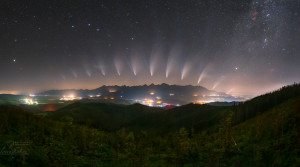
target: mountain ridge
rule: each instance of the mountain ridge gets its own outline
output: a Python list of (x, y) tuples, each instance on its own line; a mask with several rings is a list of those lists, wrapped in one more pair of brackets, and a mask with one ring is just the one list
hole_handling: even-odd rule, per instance
[(76, 96), (86, 97), (93, 96), (111, 97), (118, 98), (137, 100), (148, 98), (161, 98), (167, 100), (167, 102), (174, 104), (187, 104), (193, 102), (200, 101), (198, 100), (207, 101), (239, 101), (244, 100), (222, 92), (218, 92), (213, 90), (210, 90), (202, 86), (183, 85), (169, 85), (164, 83), (159, 85), (152, 84), (148, 85), (128, 86), (122, 85), (124, 86), (108, 86), (104, 85), (98, 88), (92, 89), (79, 89), (53, 90), (45, 91), (37, 94), (40, 95), (49, 95), (62, 96), (68, 94), (76, 94)]

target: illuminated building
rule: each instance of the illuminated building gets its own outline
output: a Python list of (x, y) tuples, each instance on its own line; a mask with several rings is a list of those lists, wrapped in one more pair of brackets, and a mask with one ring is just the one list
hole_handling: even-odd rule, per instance
[(168, 105), (169, 105), (171, 104), (163, 103), (164, 102), (160, 100), (154, 101), (156, 100), (149, 99), (145, 98), (147, 99), (140, 100), (136, 100), (137, 104), (138, 103), (152, 107), (164, 107)]
[(80, 100), (81, 98), (82, 97), (77, 97), (73, 95), (65, 95), (61, 98), (60, 99), (60, 100), (67, 101)]
[(38, 105), (38, 102), (35, 100), (31, 98), (27, 98), (20, 100), (23, 101), (23, 104), (30, 105)]

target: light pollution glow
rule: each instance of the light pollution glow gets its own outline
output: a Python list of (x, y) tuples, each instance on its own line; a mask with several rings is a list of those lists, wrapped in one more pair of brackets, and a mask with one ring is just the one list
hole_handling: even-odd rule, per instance
[[(154, 78), (153, 79), (145, 83), (143, 79), (135, 84), (130, 83), (132, 82), (126, 83), (128, 85), (147, 84), (156, 83), (154, 84), (165, 83), (170, 83), (169, 80), (171, 80), (169, 76), (171, 72), (176, 72), (180, 63), (178, 59), (176, 59), (176, 55), (169, 55), (166, 64), (165, 79), (161, 77), (163, 73), (158, 72), (162, 70), (163, 60), (158, 58), (159, 53), (153, 51), (153, 54), (149, 60), (150, 60), (148, 69), (147, 66), (143, 61), (135, 56), (129, 58), (131, 59), (125, 58), (121, 59), (120, 57), (116, 56), (113, 62), (115, 69), (119, 77), (126, 77), (131, 74), (127, 73), (123, 75), (122, 71), (126, 71), (130, 70), (134, 76), (138, 76), (147, 75), (147, 73), (143, 73), (139, 75), (138, 71), (148, 71), (150, 76)], [(199, 77), (193, 82), (208, 88), (211, 88), (212, 90), (223, 91), (227, 93), (239, 95), (243, 94), (247, 94), (251, 93), (251, 89), (247, 90), (245, 87), (251, 88), (250, 84), (242, 85), (238, 83), (246, 83), (240, 78), (238, 79), (235, 75), (221, 76), (216, 80), (212, 79), (214, 74), (210, 75), (209, 73), (216, 67), (211, 67), (210, 65), (206, 65), (198, 74)], [(171, 78), (174, 80), (174, 76), (180, 76), (176, 81), (181, 80), (182, 84), (189, 84), (196, 85), (191, 82), (193, 76), (197, 75), (196, 71), (191, 67), (197, 67), (196, 62), (190, 61), (184, 61), (179, 75), (175, 75)], [(94, 66), (96, 70), (100, 71), (103, 77), (100, 83), (95, 85), (91, 85), (87, 88), (94, 88), (103, 84), (112, 85), (110, 80), (114, 80), (115, 76), (110, 75), (113, 74), (109, 68), (105, 68), (104, 64), (108, 65), (103, 61), (101, 61), (98, 66)], [(75, 78), (79, 78), (79, 74), (75, 69), (71, 69), (71, 75), (76, 81), (63, 85), (67, 85), (60, 88), (83, 88), (82, 83)], [(96, 73), (92, 66), (85, 63), (83, 66), (83, 74), (90, 78), (96, 77), (101, 78), (101, 74), (96, 76)], [(272, 87), (279, 88), (286, 84), (285, 83), (277, 84), (273, 86), (269, 86), (265, 89), (255, 89), (259, 91), (251, 94), (256, 96), (260, 92), (265, 93), (268, 90), (274, 90), (272, 89), (267, 89)], [(63, 73), (61, 76), (64, 80), (68, 80), (67, 74)], [(110, 76), (106, 76), (106, 69), (109, 70)], [(124, 82), (120, 82), (115, 84), (120, 85), (124, 84)], [(4, 93), (13, 91), (0, 91)], [(235, 81), (239, 84), (234, 83)]]

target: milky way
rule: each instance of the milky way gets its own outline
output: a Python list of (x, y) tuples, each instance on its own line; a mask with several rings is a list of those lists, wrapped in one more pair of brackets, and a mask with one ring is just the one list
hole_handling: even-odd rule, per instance
[(158, 84), (163, 83), (185, 85), (201, 85), (214, 90), (241, 95), (246, 94), (255, 95), (276, 89), (284, 85), (300, 81), (300, 18), (300, 0), (229, 0), (225, 1), (221, 0), (150, 0), (81, 0), (25, 1), (1, 1), (0, 20), (0, 93), (25, 92), (34, 92), (48, 89), (85, 88), (91, 89), (104, 85), (127, 85)]

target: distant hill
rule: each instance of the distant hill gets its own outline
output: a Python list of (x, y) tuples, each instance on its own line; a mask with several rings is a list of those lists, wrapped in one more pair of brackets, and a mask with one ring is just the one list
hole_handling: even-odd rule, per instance
[(162, 132), (167, 132), (175, 130), (181, 127), (200, 129), (208, 128), (218, 123), (221, 118), (221, 113), (225, 107), (212, 106), (206, 105), (189, 104), (171, 109), (165, 110), (161, 108), (154, 108), (138, 104), (128, 105), (102, 104), (100, 103), (82, 103), (78, 102), (53, 112), (49, 112), (48, 117), (57, 120), (63, 120), (67, 117), (71, 117), (74, 123), (89, 125), (96, 128), (107, 130), (115, 130), (125, 128), (137, 131), (144, 130), (150, 130)]
[(163, 111), (159, 112), (153, 112), (147, 113), (123, 126), (129, 129), (137, 131), (145, 130), (150, 131), (155, 131), (160, 133), (164, 133), (178, 130), (180, 128), (195, 129), (193, 130), (199, 131), (205, 129), (207, 130), (215, 127), (219, 122), (222, 118), (222, 115), (225, 111), (226, 107), (212, 106), (207, 105), (191, 104), (186, 105)]
[(16, 105), (20, 103), (19, 102), (20, 99), (26, 97), (22, 95), (3, 94), (0, 94), (0, 105), (8, 104), (12, 105)]
[(239, 105), (237, 104), (241, 103), (243, 102), (238, 102), (232, 101), (234, 102), (213, 102), (207, 103), (208, 105), (215, 106), (230, 106)]
[(75, 90), (51, 90), (39, 93), (39, 95), (44, 95), (61, 96), (67, 94), (75, 94), (82, 97), (88, 97), (91, 95), (101, 95), (101, 97), (111, 97), (129, 99), (135, 100), (139, 99), (150, 98), (160, 98), (169, 103), (174, 104), (187, 104), (196, 101), (238, 101), (243, 99), (233, 97), (233, 96), (220, 92), (209, 90), (201, 86), (193, 86), (189, 85), (185, 86), (174, 85), (162, 84), (158, 85), (150, 84), (152, 85), (130, 86), (103, 86), (95, 89), (89, 90), (85, 89)]
[(162, 108), (158, 108), (148, 107), (140, 104), (126, 105), (107, 104), (101, 103), (85, 103), (77, 102), (72, 104), (53, 112), (49, 112), (48, 117), (57, 120), (63, 121), (67, 118), (71, 118), (74, 123), (86, 125), (103, 130), (117, 130), (121, 128), (124, 124), (133, 120), (141, 116), (151, 112), (159, 112), (163, 110)]

